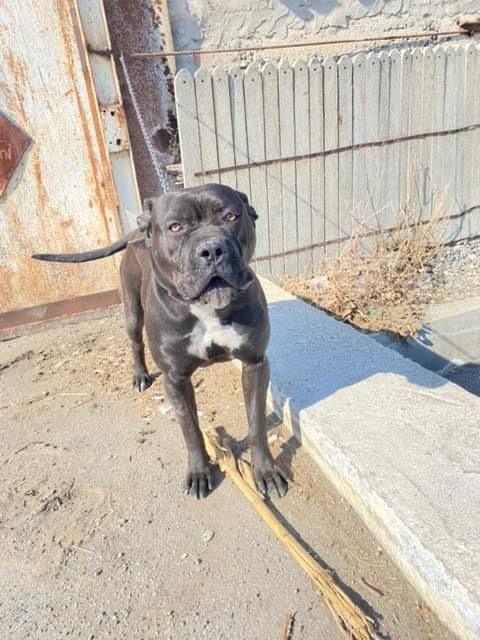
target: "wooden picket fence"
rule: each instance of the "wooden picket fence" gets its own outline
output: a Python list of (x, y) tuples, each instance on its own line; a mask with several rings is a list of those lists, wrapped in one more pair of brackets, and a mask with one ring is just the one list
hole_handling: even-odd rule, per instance
[(324, 255), (333, 255), (358, 225), (387, 230), (396, 224), (401, 209), (412, 208), (421, 220), (428, 220), (440, 202), (449, 240), (470, 237), (480, 233), (480, 45), (406, 47), (352, 56), (316, 58), (298, 61), (295, 65), (266, 63), (262, 68), (253, 63), (244, 71), (238, 66), (213, 69), (201, 68), (193, 75), (182, 69), (175, 78), (176, 103), (185, 186), (212, 182), (226, 183), (248, 194), (258, 213), (256, 267), (263, 274), (277, 276), (311, 272)]

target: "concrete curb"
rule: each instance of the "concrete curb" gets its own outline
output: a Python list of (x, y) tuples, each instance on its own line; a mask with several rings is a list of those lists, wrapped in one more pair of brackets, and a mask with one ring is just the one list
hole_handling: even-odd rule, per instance
[(480, 637), (480, 399), (348, 326), (305, 304), (270, 282), (263, 279), (262, 283), (269, 303), (272, 326), (272, 336), (269, 352), (272, 374), (270, 403), (313, 457), (324, 473), (355, 509), (382, 545), (439, 618), (461, 638), (472, 640)]
[(417, 337), (401, 341), (395, 340), (384, 334), (375, 334), (375, 339), (385, 346), (392, 348), (421, 365), (433, 371), (441, 372), (454, 364), (460, 365), (480, 362), (480, 305), (478, 307), (453, 315), (430, 320), (422, 327)]

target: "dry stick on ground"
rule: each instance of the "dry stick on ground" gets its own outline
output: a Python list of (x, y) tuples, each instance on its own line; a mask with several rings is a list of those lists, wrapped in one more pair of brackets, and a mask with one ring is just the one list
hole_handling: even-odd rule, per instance
[(374, 628), (374, 621), (366, 615), (360, 609), (339, 586), (330, 572), (320, 566), (277, 518), (271, 510), (268, 503), (256, 492), (252, 473), (250, 465), (241, 459), (236, 460), (231, 450), (225, 443), (220, 441), (217, 433), (209, 428), (205, 433), (205, 437), (207, 449), (212, 459), (228, 476), (240, 490), (273, 532), (280, 543), (286, 547), (288, 551), (309, 576), (320, 592), (323, 599), (340, 628), (352, 640), (379, 640)]
[(293, 632), (293, 627), (296, 613), (288, 613), (286, 616), (281, 640), (292, 640)]

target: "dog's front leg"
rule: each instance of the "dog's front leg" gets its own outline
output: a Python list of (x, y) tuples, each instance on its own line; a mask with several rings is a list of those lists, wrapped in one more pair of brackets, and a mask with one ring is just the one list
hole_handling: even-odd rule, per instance
[(287, 480), (280, 469), (275, 464), (268, 446), (266, 427), (266, 398), (269, 381), (269, 363), (265, 356), (261, 361), (254, 364), (243, 364), (242, 371), (242, 383), (249, 427), (249, 439), (251, 450), (252, 465), (256, 484), (259, 491), (264, 495), (271, 494), (276, 491), (279, 497), (285, 496), (288, 488)]
[(194, 391), (190, 378), (178, 377), (169, 374), (165, 379), (164, 384), (165, 390), (172, 405), (181, 428), (188, 452), (188, 464), (184, 492), (198, 498), (206, 497), (213, 487), (213, 468), (210, 462), (199, 426)]

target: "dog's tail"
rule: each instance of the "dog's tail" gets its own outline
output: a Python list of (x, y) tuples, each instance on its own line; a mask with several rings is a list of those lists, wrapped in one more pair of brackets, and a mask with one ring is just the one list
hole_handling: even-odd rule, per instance
[(93, 250), (79, 253), (65, 254), (35, 254), (31, 256), (33, 259), (52, 262), (80, 263), (99, 259), (110, 256), (126, 248), (129, 243), (140, 239), (138, 230), (134, 230), (108, 246)]

